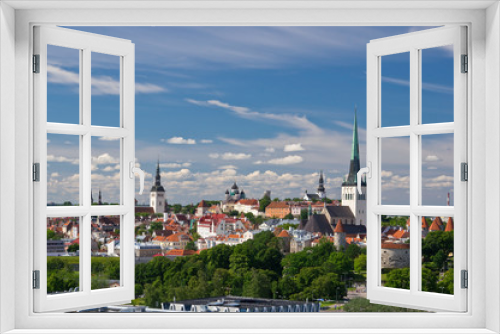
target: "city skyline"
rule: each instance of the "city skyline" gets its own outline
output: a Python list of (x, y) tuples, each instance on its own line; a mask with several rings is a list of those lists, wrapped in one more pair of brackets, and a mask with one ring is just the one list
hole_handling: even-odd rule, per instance
[[(140, 203), (147, 203), (157, 159), (161, 159), (162, 181), (169, 203), (196, 203), (203, 199), (222, 199), (225, 191), (235, 180), (250, 198), (260, 198), (265, 190), (271, 190), (273, 198), (298, 197), (317, 188), (320, 169), (324, 171), (326, 193), (329, 198), (339, 198), (342, 179), (348, 172), (355, 104), (358, 109), (361, 166), (365, 166), (366, 114), (366, 82), (365, 47), (369, 40), (418, 30), (411, 27), (107, 27), (71, 28), (129, 39), (136, 44), (136, 156), (141, 167), (146, 173), (146, 190), (143, 196), (135, 195)], [(75, 147), (77, 140), (59, 137), (49, 139), (49, 187), (54, 186), (52, 197), (55, 201), (74, 200), (75, 196)], [(117, 98), (116, 92), (117, 72), (111, 56), (93, 55), (93, 108), (99, 125), (113, 125)], [(101, 189), (104, 202), (116, 202), (117, 165), (119, 144), (106, 138), (96, 138), (92, 144), (94, 174), (92, 188), (95, 194)], [(437, 140), (429, 144), (423, 160), (428, 172), (429, 200), (445, 204), (450, 187), (450, 140)], [(71, 102), (69, 97), (60, 100), (61, 94), (75, 93), (75, 85), (70, 76), (78, 62), (60, 50), (49, 62), (49, 108), (53, 106), (55, 122), (63, 119), (62, 112)], [(389, 157), (385, 175), (387, 182), (387, 197), (397, 201), (407, 189), (407, 166)], [(383, 84), (398, 97), (386, 104), (388, 110), (397, 109), (408, 90), (406, 77), (395, 70), (383, 78)], [(426, 91), (431, 92), (437, 108), (442, 108), (451, 95), (449, 80), (430, 77)], [(445, 51), (434, 55), (434, 67), (451, 58)], [(406, 148), (396, 141), (390, 148), (396, 158)], [(405, 116), (390, 113), (396, 124)], [(404, 66), (404, 60), (395, 60), (396, 68)], [(434, 113), (439, 121), (440, 113)]]

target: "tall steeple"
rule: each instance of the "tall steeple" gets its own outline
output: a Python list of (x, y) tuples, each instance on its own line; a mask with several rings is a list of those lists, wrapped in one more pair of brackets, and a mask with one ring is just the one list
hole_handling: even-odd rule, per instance
[(103, 204), (102, 201), (102, 194), (100, 189), (99, 188), (98, 199), (98, 205), (102, 205)]
[(349, 173), (347, 179), (343, 183), (343, 185), (355, 185), (357, 181), (357, 173), (360, 169), (359, 148), (358, 130), (357, 119), (357, 107), (355, 106), (354, 124), (353, 129), (353, 139), (351, 151), (351, 156), (350, 160)]
[(160, 168), (159, 159), (158, 160), (156, 171), (155, 182), (151, 190), (152, 191), (165, 191), (162, 185), (161, 184)]
[(320, 171), (319, 184), (317, 189), (318, 193), (318, 195), (321, 199), (325, 198), (326, 194), (325, 196), (324, 180), (323, 171)]

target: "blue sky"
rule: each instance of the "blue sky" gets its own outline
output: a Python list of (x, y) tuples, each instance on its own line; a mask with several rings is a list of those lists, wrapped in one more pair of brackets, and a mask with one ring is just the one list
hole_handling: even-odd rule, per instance
[[(147, 175), (145, 195), (136, 197), (142, 203), (147, 203), (156, 161), (160, 158), (163, 183), (169, 203), (196, 203), (202, 199), (221, 199), (234, 180), (252, 197), (260, 198), (264, 190), (270, 189), (273, 197), (299, 197), (307, 190), (316, 191), (319, 170), (325, 172), (327, 196), (339, 199), (341, 178), (348, 172), (354, 111), (357, 105), (360, 140), (361, 165), (365, 165), (366, 91), (366, 45), (370, 40), (419, 30), (413, 27), (79, 27), (75, 29), (128, 39), (136, 45), (136, 158)], [(51, 47), (49, 53), (48, 121), (76, 123), (78, 119), (78, 73), (78, 54), (75, 50)], [(450, 48), (423, 50), (423, 123), (453, 121), (453, 81)], [(92, 117), (94, 125), (118, 126), (118, 58), (112, 56), (92, 54)], [(387, 126), (407, 124), (409, 111), (408, 58), (405, 54), (383, 58), (382, 98), (383, 104), (382, 125)], [(446, 193), (451, 189), (452, 136), (426, 138), (423, 152), (424, 202), (446, 204)], [(77, 200), (75, 183), (78, 178), (74, 160), (78, 158), (77, 139), (53, 135), (49, 140), (49, 201)], [(92, 142), (94, 199), (99, 188), (103, 191), (103, 200), (113, 202), (118, 198), (116, 183), (119, 178), (118, 158), (119, 150), (118, 142), (96, 137)], [(384, 166), (383, 195), (385, 203), (403, 204), (408, 190), (408, 160), (403, 159), (406, 150), (404, 140), (395, 140), (386, 146), (388, 151)]]

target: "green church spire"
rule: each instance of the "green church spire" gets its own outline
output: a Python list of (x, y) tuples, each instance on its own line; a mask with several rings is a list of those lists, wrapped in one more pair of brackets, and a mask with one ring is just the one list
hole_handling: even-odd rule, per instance
[(349, 169), (349, 173), (346, 180), (341, 184), (344, 186), (352, 186), (356, 185), (357, 179), (357, 173), (360, 169), (359, 145), (358, 133), (357, 116), (357, 107), (355, 106), (354, 124), (353, 129), (353, 140), (352, 145), (350, 162)]
[(357, 107), (355, 106), (354, 124), (353, 133), (353, 138), (351, 154), (351, 160), (358, 160), (359, 162), (359, 144), (358, 135), (357, 116)]

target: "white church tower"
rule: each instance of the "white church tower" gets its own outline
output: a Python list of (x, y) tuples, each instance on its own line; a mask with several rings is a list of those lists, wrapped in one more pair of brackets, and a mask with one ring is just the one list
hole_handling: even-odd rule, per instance
[(150, 198), (150, 206), (153, 207), (155, 213), (163, 213), (166, 211), (165, 208), (165, 191), (162, 185), (161, 186), (161, 181), (159, 161), (158, 162), (156, 173), (155, 182), (151, 189)]
[(362, 194), (360, 195), (357, 190), (357, 173), (360, 169), (359, 148), (357, 120), (357, 113), (355, 107), (355, 113), (353, 135), (353, 139), (349, 171), (347, 178), (342, 182), (342, 206), (349, 206), (354, 216), (356, 225), (366, 225), (366, 181), (362, 179)]

